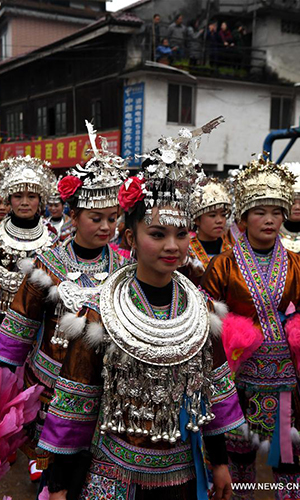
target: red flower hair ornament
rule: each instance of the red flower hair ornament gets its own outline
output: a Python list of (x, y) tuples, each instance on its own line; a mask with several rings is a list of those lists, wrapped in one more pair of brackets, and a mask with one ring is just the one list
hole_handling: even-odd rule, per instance
[(77, 189), (83, 185), (83, 181), (78, 178), (79, 177), (71, 176), (70, 175), (61, 179), (58, 184), (58, 189), (60, 196), (61, 197), (63, 201), (65, 201), (73, 195), (74, 195), (77, 190)]
[(146, 195), (145, 183), (145, 179), (134, 176), (127, 179), (122, 185), (119, 191), (118, 197), (119, 203), (122, 209), (126, 212), (131, 212), (137, 202), (143, 200)]

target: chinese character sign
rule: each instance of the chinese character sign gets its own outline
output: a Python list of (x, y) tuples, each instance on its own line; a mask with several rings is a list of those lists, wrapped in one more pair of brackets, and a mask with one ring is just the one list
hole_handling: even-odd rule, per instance
[(122, 141), (122, 155), (124, 159), (129, 157), (128, 165), (131, 167), (136, 167), (140, 166), (141, 160), (140, 158), (135, 158), (135, 155), (140, 155), (142, 152), (143, 119), (144, 97), (144, 83), (139, 83), (139, 84), (124, 86), (123, 118)]
[[(15, 156), (24, 156), (29, 155), (37, 157), (50, 162), (53, 168), (68, 168), (73, 166), (77, 163), (82, 165), (92, 156), (90, 143), (88, 135), (71, 136), (39, 141), (25, 142), (17, 142), (5, 143), (0, 145), (0, 160)], [(101, 135), (107, 139), (108, 143), (108, 150), (118, 155), (120, 154), (120, 130), (114, 130), (116, 131), (100, 132), (96, 135)]]

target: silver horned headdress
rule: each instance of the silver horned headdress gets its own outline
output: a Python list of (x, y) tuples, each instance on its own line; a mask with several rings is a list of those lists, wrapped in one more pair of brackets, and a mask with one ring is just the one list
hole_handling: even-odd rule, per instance
[(0, 163), (0, 168), (2, 172), (5, 168), (0, 189), (0, 196), (4, 201), (8, 202), (10, 195), (20, 192), (29, 191), (40, 195), (42, 204), (45, 205), (50, 194), (55, 189), (56, 183), (56, 178), (53, 172), (50, 168), (51, 164), (38, 158), (32, 157), (28, 155), (24, 157), (20, 156), (6, 159)]
[(120, 191), (119, 199), (121, 207), (129, 213), (133, 211), (137, 201), (143, 200), (146, 207), (145, 221), (149, 226), (152, 221), (152, 207), (157, 206), (159, 213), (159, 224), (189, 227), (191, 223), (191, 195), (196, 178), (205, 176), (201, 168), (201, 163), (195, 154), (200, 144), (200, 139), (202, 135), (211, 131), (224, 121), (223, 117), (218, 117), (192, 132), (185, 128), (180, 130), (177, 138), (167, 137), (160, 137), (158, 148), (140, 157), (144, 159), (141, 172), (136, 177), (130, 178), (124, 183)]
[(118, 156), (108, 150), (108, 144), (106, 138), (98, 136), (98, 139), (101, 143), (101, 150), (96, 146), (97, 133), (92, 124), (86, 121), (90, 141), (94, 155), (83, 167), (78, 164), (67, 173), (69, 174), (58, 183), (58, 188), (60, 195), (65, 202), (72, 196), (76, 199), (76, 207), (85, 209), (113, 207), (118, 205), (118, 192), (120, 187), (127, 175), (126, 165), (125, 160)]

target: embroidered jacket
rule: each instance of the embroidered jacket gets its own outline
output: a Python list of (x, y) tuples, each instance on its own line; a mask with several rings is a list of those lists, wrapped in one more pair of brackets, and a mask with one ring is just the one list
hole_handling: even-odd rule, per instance
[[(226, 302), (230, 312), (252, 319), (253, 325), (261, 331), (261, 346), (239, 366), (235, 380), (246, 419), (252, 431), (258, 434), (260, 440), (276, 440), (276, 451), (280, 450), (282, 444), (277, 443), (276, 424), (279, 412), (283, 412), (280, 418), (280, 437), (288, 443), (291, 451), (291, 427), (295, 426), (300, 431), (299, 397), (296, 388), (296, 374), (291, 357), (290, 350), (282, 322), (286, 319), (285, 313), (292, 302), (294, 311), (300, 303), (300, 257), (294, 253), (284, 249), (278, 237), (268, 265), (264, 261), (260, 265), (245, 235), (243, 235), (233, 249), (223, 253), (212, 260), (202, 279), (202, 286), (211, 298)], [(234, 451), (244, 452), (253, 449), (254, 444), (240, 435), (232, 438), (231, 446)], [(244, 348), (244, 333), (235, 326), (234, 331), (236, 352)], [(281, 460), (288, 463), (289, 459), (284, 460), (284, 453), (281, 448)], [(284, 422), (288, 422), (284, 429)], [(278, 462), (274, 461), (275, 468)]]
[[(37, 257), (35, 266), (31, 274), (26, 276), (17, 294), (0, 327), (0, 361), (16, 366), (22, 366), (26, 359), (25, 372), (25, 383), (27, 387), (39, 382), (46, 387), (41, 398), (43, 405), (38, 424), (40, 430), (44, 419), (47, 406), (53, 395), (54, 386), (67, 350), (60, 344), (51, 342), (62, 313), (66, 309), (87, 301), (96, 292), (94, 287), (99, 286), (99, 281), (92, 274), (79, 276), (70, 283), (67, 275), (69, 270), (61, 257), (61, 247), (57, 247)], [(108, 246), (108, 274), (118, 268), (123, 262), (120, 256)], [(68, 294), (58, 296), (57, 289), (58, 285), (67, 282), (71, 288)], [(69, 243), (66, 248), (69, 258), (74, 258), (74, 253)], [(31, 458), (35, 458), (35, 445), (26, 451)], [(97, 265), (97, 261), (84, 261), (86, 266)], [(32, 438), (36, 439), (38, 435), (37, 428), (34, 428)], [(40, 467), (46, 467), (47, 463), (41, 461)], [(97, 302), (93, 305), (97, 309)]]
[[(191, 238), (190, 243), (190, 256), (200, 261), (204, 267), (206, 269), (210, 261), (214, 256), (212, 255), (208, 255), (203, 246), (201, 242), (198, 238), (196, 234), (195, 236)], [(222, 244), (220, 252), (221, 253), (233, 247), (226, 235), (225, 234), (222, 238)]]
[[(81, 338), (71, 341), (66, 357), (55, 387), (55, 396), (51, 403), (44, 428), (39, 443), (40, 447), (61, 454), (73, 454), (92, 446), (94, 456), (114, 464), (117, 469), (120, 478), (129, 477), (133, 480), (150, 487), (183, 483), (194, 476), (194, 465), (190, 442), (184, 444), (179, 440), (175, 445), (162, 441), (155, 443), (151, 440), (151, 432), (149, 436), (121, 433), (118, 437), (108, 432), (102, 437), (101, 428), (104, 416), (100, 411), (103, 388), (102, 374), (104, 369), (103, 360), (104, 352), (100, 349), (88, 348), (84, 334)], [(215, 349), (213, 379), (215, 390), (212, 400), (212, 411), (217, 417), (202, 429), (209, 436), (220, 434), (242, 424), (244, 420), (238, 403), (235, 387), (231, 379), (229, 370), (221, 343), (215, 339)], [(87, 313), (87, 332), (94, 330), (95, 336), (101, 333), (101, 318), (96, 311), (89, 309)], [(172, 310), (176, 309), (179, 315), (186, 308), (185, 294), (180, 288), (176, 303)], [(146, 314), (147, 308), (135, 291), (131, 288), (131, 297), (133, 302), (142, 313)], [(167, 319), (167, 312), (157, 311), (159, 319)], [(180, 369), (180, 365), (173, 368), (175, 372)], [(210, 378), (210, 372), (204, 375)], [(110, 398), (118, 397), (112, 394)], [(149, 430), (152, 425), (149, 420)], [(134, 387), (134, 378), (131, 383)], [(165, 479), (161, 476), (165, 473)]]
[(47, 220), (49, 223), (54, 229), (58, 236), (60, 241), (63, 241), (70, 237), (74, 229), (71, 218), (66, 214), (63, 214), (61, 222), (59, 224), (55, 224), (50, 216)]

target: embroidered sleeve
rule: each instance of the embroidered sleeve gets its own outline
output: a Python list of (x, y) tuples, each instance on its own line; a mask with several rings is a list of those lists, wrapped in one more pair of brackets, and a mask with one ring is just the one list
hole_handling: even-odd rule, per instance
[[(88, 347), (83, 337), (70, 342), (65, 360), (55, 386), (54, 395), (49, 408), (39, 443), (40, 447), (60, 454), (73, 454), (89, 448), (93, 435), (98, 416), (102, 389), (102, 354), (93, 348)], [(88, 317), (99, 318), (94, 311), (88, 311)]]
[(209, 424), (203, 427), (204, 435), (211, 436), (227, 432), (239, 426), (245, 422), (244, 416), (240, 406), (235, 385), (232, 379), (230, 370), (227, 360), (223, 365), (213, 370), (213, 383), (215, 391), (212, 397), (212, 411), (216, 417)]
[[(49, 291), (30, 280), (32, 275), (26, 275), (14, 299), (14, 300), (3, 321), (0, 328), (0, 360), (6, 363), (18, 366), (23, 364), (29, 352), (36, 337), (42, 321), (43, 316), (45, 295)], [(40, 276), (43, 272), (51, 282), (51, 279), (42, 268), (42, 264), (37, 262), (37, 268), (34, 272), (39, 270)]]
[(40, 325), (39, 321), (32, 320), (22, 315), (11, 309), (9, 309), (6, 314), (0, 328), (0, 361), (16, 366), (21, 366), (24, 362), (39, 329)]

